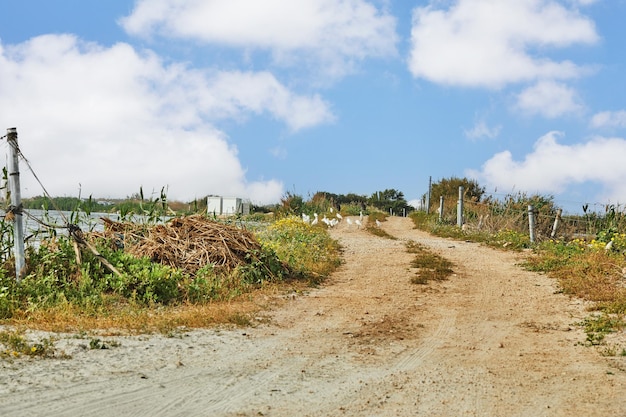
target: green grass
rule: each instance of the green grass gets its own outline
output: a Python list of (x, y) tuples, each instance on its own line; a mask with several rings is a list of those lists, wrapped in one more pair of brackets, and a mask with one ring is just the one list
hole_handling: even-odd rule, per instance
[(175, 267), (161, 264), (145, 257), (139, 258), (116, 248), (112, 242), (100, 239), (96, 244), (99, 252), (121, 272), (118, 276), (102, 265), (97, 257), (85, 250), (79, 265), (70, 238), (60, 237), (45, 241), (36, 249), (27, 251), (28, 274), (18, 285), (12, 274), (10, 262), (0, 269), (0, 324), (30, 327), (56, 331), (81, 331), (97, 328), (122, 329), (132, 333), (157, 331), (167, 333), (178, 327), (202, 327), (223, 324), (243, 326), (252, 324), (251, 317), (267, 306), (268, 294), (318, 284), (341, 264), (340, 247), (323, 228), (312, 227), (296, 219), (289, 218), (257, 227), (253, 235), (260, 243), (261, 250), (246, 253), (246, 263), (228, 272), (212, 264), (203, 266), (193, 275)]
[(411, 279), (411, 283), (416, 284), (426, 284), (430, 281), (442, 281), (446, 280), (454, 273), (453, 268), (453, 263), (445, 258), (431, 251), (421, 244), (411, 241), (406, 246), (409, 253), (415, 254), (415, 258), (411, 261), (411, 266), (418, 269), (416, 275)]

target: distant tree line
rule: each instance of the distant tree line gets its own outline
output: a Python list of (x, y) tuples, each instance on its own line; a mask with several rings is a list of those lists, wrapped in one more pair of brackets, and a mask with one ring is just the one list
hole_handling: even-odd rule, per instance
[(323, 191), (316, 192), (309, 200), (305, 200), (303, 196), (294, 193), (288, 192), (282, 197), (280, 203), (272, 206), (254, 207), (255, 211), (260, 211), (264, 212), (273, 211), (278, 211), (287, 214), (296, 214), (305, 213), (310, 214), (314, 212), (322, 213), (328, 211), (331, 207), (338, 211), (341, 211), (347, 214), (357, 214), (361, 211), (365, 212), (368, 208), (373, 207), (386, 213), (401, 214), (407, 214), (416, 209), (409, 205), (402, 192), (394, 189), (386, 189), (381, 191), (373, 192), (370, 196), (351, 193), (345, 194), (339, 194)]
[(69, 211), (74, 211), (78, 210), (94, 212), (110, 212), (114, 207), (114, 203), (106, 201), (96, 201), (90, 198), (86, 199), (82, 199), (77, 197), (55, 197), (49, 198), (45, 196), (35, 196), (37, 197), (26, 198), (22, 199), (22, 204), (24, 208), (29, 209), (54, 210)]
[[(309, 200), (305, 200), (301, 195), (289, 192), (284, 195), (279, 203), (270, 205), (252, 205), (252, 212), (258, 212), (283, 211), (287, 213), (296, 214), (311, 211), (323, 212), (331, 207), (339, 211), (343, 206), (347, 211), (357, 211), (350, 214), (357, 214), (372, 207), (387, 213), (400, 214), (407, 214), (416, 209), (406, 201), (403, 192), (395, 189), (384, 189), (373, 193), (369, 196), (352, 193), (340, 194), (323, 191), (316, 192)], [(147, 201), (141, 191), (123, 199), (110, 200), (74, 197), (55, 197), (39, 196), (21, 199), (25, 209), (59, 210), (64, 211), (139, 213), (144, 212), (148, 206), (162, 211), (182, 213), (205, 212), (207, 206), (206, 197), (196, 199), (187, 203), (167, 201), (166, 196), (162, 190), (161, 196)]]

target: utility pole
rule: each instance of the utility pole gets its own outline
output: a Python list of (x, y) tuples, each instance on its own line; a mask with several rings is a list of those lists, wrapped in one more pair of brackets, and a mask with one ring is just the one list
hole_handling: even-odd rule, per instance
[(25, 270), (24, 239), (24, 235), (20, 184), (19, 169), (19, 149), (17, 139), (17, 128), (7, 128), (7, 138), (10, 152), (8, 172), (8, 178), (11, 202), (9, 210), (13, 216), (14, 226), (14, 249), (16, 276), (16, 281), (19, 283), (23, 277)]

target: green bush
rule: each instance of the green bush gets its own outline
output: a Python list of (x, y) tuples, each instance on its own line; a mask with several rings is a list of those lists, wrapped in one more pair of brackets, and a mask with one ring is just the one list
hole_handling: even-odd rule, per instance
[(313, 226), (305, 223), (297, 217), (288, 217), (277, 221), (256, 235), (265, 250), (276, 254), (280, 260), (288, 265), (290, 271), (297, 275), (306, 277), (319, 276), (325, 276), (334, 270), (340, 263), (338, 243), (331, 238), (323, 225)]

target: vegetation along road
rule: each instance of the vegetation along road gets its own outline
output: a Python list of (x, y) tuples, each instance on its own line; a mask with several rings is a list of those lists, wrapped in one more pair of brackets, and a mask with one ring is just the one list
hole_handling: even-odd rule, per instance
[[(345, 263), (320, 288), (287, 297), (256, 326), (231, 330), (196, 330), (173, 337), (159, 336), (111, 337), (112, 349), (79, 349), (77, 340), (62, 340), (73, 359), (36, 360), (3, 365), (0, 392), (0, 414), (4, 416), (70, 416), (87, 415), (110, 416), (505, 416), (626, 416), (626, 362), (619, 356), (608, 357), (585, 345), (585, 334), (577, 324), (588, 314), (582, 301), (560, 294), (553, 279), (517, 267), (521, 254), (494, 250), (475, 243), (442, 239), (414, 229), (410, 219), (393, 217), (380, 226), (395, 239), (379, 237), (343, 222), (330, 233), (343, 245)], [(453, 272), (448, 280), (421, 285), (410, 282), (417, 272), (410, 264), (414, 256), (407, 251), (407, 242), (419, 243), (453, 262)]]

